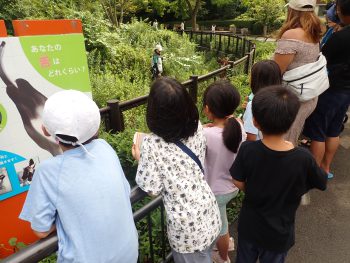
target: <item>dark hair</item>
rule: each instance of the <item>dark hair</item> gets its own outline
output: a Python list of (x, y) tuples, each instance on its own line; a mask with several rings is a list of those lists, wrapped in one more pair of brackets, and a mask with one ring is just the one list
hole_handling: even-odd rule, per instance
[(295, 119), (300, 107), (300, 103), (297, 95), (293, 92), (286, 88), (281, 85), (276, 85), (278, 86), (273, 86), (262, 89), (254, 96), (252, 104), (252, 110), (253, 116), (255, 120), (259, 125), (262, 132), (269, 135), (277, 135), (285, 133), (288, 131)]
[(282, 76), (280, 68), (276, 62), (272, 60), (263, 60), (254, 64), (251, 71), (251, 82), (250, 84), (253, 94), (255, 94), (262, 88), (273, 85), (278, 85), (282, 84)]
[[(73, 148), (79, 147), (79, 145), (74, 146), (71, 144), (72, 143), (77, 142), (78, 140), (76, 137), (72, 136), (64, 135), (60, 134), (56, 134), (56, 137), (60, 138), (71, 143), (65, 143), (60, 141), (59, 140), (59, 144), (60, 144), (66, 147), (70, 148), (74, 147)], [(95, 134), (95, 135), (85, 142), (81, 144), (85, 145), (89, 143), (93, 140), (98, 138), (98, 133)]]
[(350, 16), (350, 0), (337, 0), (336, 3), (336, 4), (338, 7), (342, 15), (346, 16)]
[(194, 135), (198, 128), (198, 124), (199, 116), (197, 108), (194, 102), (185, 88), (179, 82), (174, 79), (166, 77), (160, 77), (152, 83), (148, 99), (148, 103), (146, 117), (147, 124), (151, 132), (161, 137), (167, 142), (175, 142), (181, 139), (186, 139), (189, 137)]
[(232, 152), (237, 153), (240, 144), (242, 140), (242, 133), (241, 126), (237, 120), (233, 117), (228, 116), (232, 115), (240, 103), (240, 95), (236, 88), (227, 80), (220, 80), (211, 84), (205, 91), (203, 97), (203, 107), (208, 106), (209, 110), (215, 117), (223, 119), (224, 118), (228, 118), (223, 131), (223, 140), (226, 147)]
[(33, 165), (34, 163), (33, 159), (30, 159), (29, 161), (29, 165)]
[[(65, 135), (60, 134), (56, 134), (57, 137), (69, 142), (73, 142), (72, 143), (79, 141), (78, 140), (76, 137)], [(66, 147), (72, 147), (72, 144), (68, 143), (64, 143), (60, 141), (59, 140), (59, 144), (60, 144)], [(78, 147), (77, 145), (76, 147)]]

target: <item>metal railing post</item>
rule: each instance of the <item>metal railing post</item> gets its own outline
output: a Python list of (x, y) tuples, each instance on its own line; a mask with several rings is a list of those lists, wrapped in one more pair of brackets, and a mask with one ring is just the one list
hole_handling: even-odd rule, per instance
[(110, 121), (109, 127), (110, 127), (112, 132), (115, 133), (120, 132), (124, 130), (124, 122), (122, 113), (120, 109), (119, 102), (120, 101), (116, 99), (112, 99), (107, 101), (107, 105), (110, 107), (109, 114), (109, 123)]
[(197, 103), (198, 86), (198, 76), (196, 75), (191, 76), (190, 78), (192, 81), (192, 83), (189, 90), (189, 93), (195, 103)]

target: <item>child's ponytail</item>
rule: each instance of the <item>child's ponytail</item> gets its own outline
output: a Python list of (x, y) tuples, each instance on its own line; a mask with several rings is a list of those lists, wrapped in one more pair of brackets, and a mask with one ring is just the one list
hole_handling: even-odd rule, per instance
[(228, 150), (232, 151), (233, 153), (237, 153), (239, 146), (243, 139), (241, 126), (237, 119), (231, 116), (237, 108), (240, 103), (240, 95), (237, 89), (227, 80), (220, 80), (213, 83), (208, 87), (204, 93), (203, 100), (203, 107), (208, 106), (211, 113), (217, 118), (226, 119), (225, 126), (223, 132), (223, 141)]
[(225, 127), (223, 131), (223, 138), (224, 144), (228, 149), (234, 153), (237, 153), (240, 145), (242, 141), (242, 130), (241, 126), (239, 122), (236, 118), (232, 117), (231, 117), (227, 119)]

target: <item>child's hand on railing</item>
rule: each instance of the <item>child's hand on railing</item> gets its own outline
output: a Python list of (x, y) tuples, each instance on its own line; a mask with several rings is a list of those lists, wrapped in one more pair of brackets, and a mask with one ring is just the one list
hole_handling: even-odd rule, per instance
[(140, 152), (139, 147), (135, 144), (133, 144), (132, 147), (132, 154), (133, 158), (137, 161), (139, 161), (140, 157)]
[(250, 97), (246, 96), (244, 102), (242, 104), (242, 108), (245, 109), (246, 109), (248, 102), (249, 98)]

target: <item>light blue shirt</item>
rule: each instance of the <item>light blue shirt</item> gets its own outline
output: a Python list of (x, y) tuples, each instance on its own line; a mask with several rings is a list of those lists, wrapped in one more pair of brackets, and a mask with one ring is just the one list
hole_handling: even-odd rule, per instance
[(50, 230), (52, 224), (56, 224), (59, 243), (58, 262), (105, 263), (136, 263), (138, 255), (138, 237), (133, 218), (130, 200), (130, 187), (125, 177), (118, 158), (111, 146), (101, 139), (97, 139), (84, 146), (89, 154), (81, 147), (66, 151), (62, 154), (45, 161), (36, 169), (20, 218), (30, 222), (33, 230), (43, 232)]
[(248, 133), (256, 135), (256, 140), (258, 140), (262, 139), (262, 135), (260, 131), (255, 127), (253, 123), (252, 106), (252, 101), (249, 101), (247, 104), (245, 114), (244, 112), (243, 118), (244, 128), (246, 133)]

